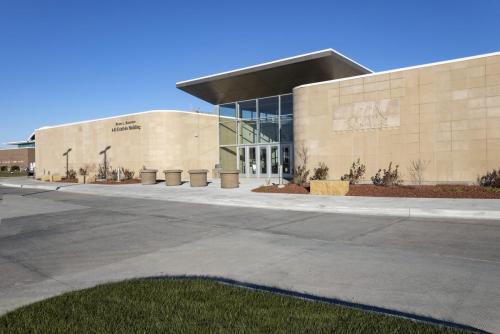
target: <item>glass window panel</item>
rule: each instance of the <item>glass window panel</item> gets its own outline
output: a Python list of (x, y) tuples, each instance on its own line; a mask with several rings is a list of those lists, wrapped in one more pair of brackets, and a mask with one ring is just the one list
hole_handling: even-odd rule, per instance
[(253, 176), (254, 175), (257, 173), (257, 168), (256, 151), (256, 147), (250, 147), (248, 148), (249, 156), (249, 166), (250, 172)]
[(235, 118), (236, 116), (236, 104), (234, 103), (229, 103), (231, 104), (220, 105), (219, 108), (219, 115), (222, 117), (230, 117)]
[(251, 120), (243, 120), (239, 121), (239, 144), (250, 144), (257, 143), (257, 132), (258, 134), (257, 127), (257, 121)]
[(251, 100), (247, 101), (239, 102), (240, 118), (245, 119), (256, 119), (257, 115), (256, 100)]
[(278, 156), (278, 147), (276, 146), (272, 146), (271, 149), (271, 173), (274, 174), (278, 174), (278, 167), (279, 163)]
[(246, 160), (245, 147), (240, 147), (239, 150), (239, 169), (241, 174), (246, 174)]
[(237, 165), (236, 161), (237, 163), (236, 147), (221, 147), (220, 150), (220, 164), (222, 169), (225, 170), (235, 170)]
[(293, 142), (293, 118), (290, 114), (289, 116), (282, 116), (281, 118), (281, 122), (280, 141), (283, 142)]
[(293, 113), (293, 94), (289, 94), (287, 95), (282, 95), (281, 98), (281, 115), (292, 115)]
[(263, 98), (258, 100), (259, 112), (259, 118), (261, 119), (265, 119), (274, 118), (278, 116), (279, 112), (279, 97), (275, 96), (277, 97)]
[(290, 158), (290, 147), (288, 146), (283, 146), (282, 148), (282, 152), (281, 156), (283, 169), (283, 174), (289, 174), (291, 173)]
[(266, 147), (260, 147), (260, 173), (264, 175), (267, 175), (267, 151)]
[(222, 145), (236, 145), (237, 136), (236, 135), (237, 123), (236, 119), (235, 119), (220, 117), (219, 120), (219, 144)]
[(278, 142), (279, 140), (279, 126), (278, 119), (276, 118), (272, 118), (268, 120), (260, 120), (260, 143), (271, 143)]

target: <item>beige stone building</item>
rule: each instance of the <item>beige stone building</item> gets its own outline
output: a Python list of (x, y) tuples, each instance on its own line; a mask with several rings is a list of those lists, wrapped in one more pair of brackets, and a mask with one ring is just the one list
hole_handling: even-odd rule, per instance
[(304, 85), (294, 88), (294, 146), (303, 145), (309, 150), (311, 167), (322, 161), (331, 168), (331, 177), (338, 178), (347, 171), (351, 163), (358, 158), (367, 166), (367, 176), (373, 175), (380, 168), (386, 168), (390, 162), (399, 165), (404, 178), (408, 181), (408, 169), (412, 161), (425, 161), (424, 179), (428, 182), (474, 182), (479, 174), (500, 166), (500, 53), (379, 73), (368, 74), (356, 77)]
[(147, 168), (158, 169), (158, 179), (164, 178), (162, 171), (166, 169), (184, 169), (183, 177), (188, 178), (188, 169), (213, 169), (218, 160), (218, 141), (217, 137), (218, 121), (216, 115), (168, 110), (159, 110), (68, 124), (40, 128), (35, 131), (36, 139), (36, 177), (40, 178), (45, 175), (66, 175), (66, 157), (62, 155), (69, 149), (68, 158), (69, 168), (78, 171), (79, 168), (88, 167), (91, 175), (96, 175), (99, 165), (104, 163), (103, 156), (100, 152), (109, 147), (106, 153), (108, 162), (112, 169), (123, 168), (133, 170), (138, 178), (139, 171), (143, 166)]
[[(382, 72), (376, 73), (333, 50), (329, 49), (313, 53), (178, 83), (177, 87), (189, 93), (219, 106), (221, 139), (220, 146), (222, 166), (235, 167), (246, 177), (276, 177), (281, 167), (285, 176), (292, 176), (292, 167), (301, 163), (288, 150), (292, 148), (296, 156), (299, 149), (306, 148), (309, 160), (308, 168), (312, 170), (322, 161), (330, 167), (329, 178), (338, 179), (349, 170), (350, 165), (358, 159), (367, 166), (365, 177), (368, 181), (379, 169), (387, 168), (389, 164), (398, 165), (405, 182), (411, 183), (409, 168), (414, 163), (420, 162), (425, 168), (423, 172), (424, 182), (471, 183), (487, 171), (500, 166), (500, 53), (496, 53)], [(294, 100), (286, 105), (282, 102), (292, 96)]]
[(224, 169), (239, 169), (242, 178), (259, 178), (292, 177), (294, 168), (301, 164), (296, 153), (305, 147), (309, 158), (308, 168), (312, 170), (322, 161), (330, 167), (329, 178), (338, 179), (347, 172), (352, 162), (358, 159), (367, 166), (366, 180), (391, 163), (398, 166), (405, 182), (410, 183), (409, 165), (419, 161), (426, 167), (423, 173), (424, 182), (474, 183), (477, 176), (500, 166), (500, 53), (496, 53), (376, 73), (334, 50), (328, 49), (321, 51), (176, 83), (178, 88), (216, 106), (219, 115), (173, 111), (155, 111), (43, 128), (36, 130), (36, 148), (37, 178), (50, 173), (63, 175), (65, 171), (65, 153), (69, 148), (69, 167), (76, 170), (88, 164), (95, 174), (104, 157), (98, 153), (110, 146), (107, 152), (111, 168), (124, 167), (138, 172), (143, 166), (161, 171), (170, 168), (186, 170), (200, 168), (212, 170), (217, 163)]

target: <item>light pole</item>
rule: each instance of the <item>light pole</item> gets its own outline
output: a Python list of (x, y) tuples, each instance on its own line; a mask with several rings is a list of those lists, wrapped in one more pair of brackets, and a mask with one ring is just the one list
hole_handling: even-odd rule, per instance
[(73, 148), (68, 148), (66, 152), (62, 154), (64, 155), (62, 156), (66, 156), (66, 179), (69, 179), (69, 153), (72, 149)]
[(104, 150), (99, 153), (99, 154), (104, 156), (104, 177), (106, 181), (107, 179), (107, 152), (111, 147), (112, 146), (107, 146)]

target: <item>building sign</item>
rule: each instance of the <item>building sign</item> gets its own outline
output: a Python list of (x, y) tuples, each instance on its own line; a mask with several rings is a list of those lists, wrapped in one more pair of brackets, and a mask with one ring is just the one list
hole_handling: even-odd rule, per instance
[(138, 125), (134, 120), (132, 121), (116, 122), (114, 127), (112, 128), (112, 132), (117, 132), (133, 130), (141, 130), (141, 125)]
[(358, 102), (353, 104), (336, 106), (333, 111), (333, 131), (344, 131), (363, 130), (400, 127), (400, 103), (399, 99), (382, 99), (382, 100)]

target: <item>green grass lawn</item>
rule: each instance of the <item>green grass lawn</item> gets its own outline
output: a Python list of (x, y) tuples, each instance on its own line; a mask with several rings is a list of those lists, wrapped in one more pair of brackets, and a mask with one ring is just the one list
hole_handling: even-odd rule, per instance
[(139, 280), (108, 284), (85, 290), (68, 293), (21, 308), (0, 317), (0, 333), (201, 333), (272, 333), (444, 333), (462, 333), (462, 331), (364, 311), (296, 298), (231, 286), (208, 280), (189, 279)]

